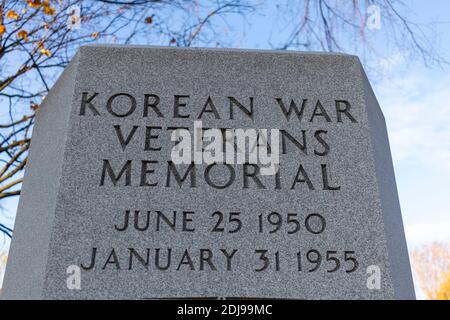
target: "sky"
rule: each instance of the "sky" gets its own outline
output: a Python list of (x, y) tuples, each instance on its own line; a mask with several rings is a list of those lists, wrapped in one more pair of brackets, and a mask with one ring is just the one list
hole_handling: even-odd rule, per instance
[[(450, 83), (449, 67), (429, 69), (418, 63), (410, 64), (406, 55), (394, 54), (386, 65), (385, 76), (374, 84), (374, 89), (386, 119), (390, 141), (407, 240), (410, 250), (418, 245), (434, 241), (450, 241), (450, 210), (449, 206), (450, 184)], [(411, 10), (417, 14), (418, 19), (425, 23), (433, 20), (442, 22), (436, 24), (436, 30), (440, 33), (442, 45), (440, 51), (446, 60), (450, 62), (450, 2), (437, 0), (429, 1), (416, 0), (411, 2)]]
[[(389, 55), (371, 60), (367, 67), (371, 70), (377, 70), (376, 75), (369, 70), (368, 75), (386, 120), (394, 165), (406, 236), (409, 249), (435, 241), (450, 241), (450, 65), (439, 67), (428, 68), (420, 61), (411, 62), (408, 52), (392, 51)], [(426, 25), (432, 23), (439, 40), (436, 44), (439, 52), (445, 60), (450, 61), (450, 1), (446, 0), (403, 0), (410, 11), (408, 16), (411, 20)], [(282, 34), (274, 34), (271, 20), (274, 10), (269, 3), (265, 5), (265, 13), (252, 18), (251, 27), (245, 26), (246, 36), (232, 45), (236, 47), (249, 48), (270, 49), (272, 45), (266, 41), (269, 36), (273, 45)], [(383, 52), (387, 46), (382, 38), (376, 40), (376, 50)], [(381, 11), (381, 28), (383, 28), (383, 15)]]
[[(369, 73), (370, 79), (387, 123), (389, 137), (407, 242), (410, 250), (418, 246), (436, 241), (450, 241), (450, 65), (442, 68), (427, 68), (419, 61), (413, 63), (407, 53), (394, 51), (386, 57), (372, 60), (370, 66), (378, 71), (376, 78)], [(413, 20), (423, 23), (435, 22), (434, 27), (440, 37), (440, 52), (446, 60), (450, 62), (450, 0), (405, 0), (406, 5), (410, 8)], [(270, 22), (275, 8), (269, 3), (262, 7), (262, 12), (252, 17), (250, 22), (238, 22), (236, 27), (245, 34), (229, 45), (236, 48), (248, 48), (271, 49), (268, 39), (276, 41), (277, 37)], [(0, 216), (0, 222), (12, 227), (18, 199), (8, 199), (3, 205), (3, 210)], [(0, 235), (0, 249), (7, 250), (10, 241)], [(384, 43), (382, 39), (376, 43), (378, 50), (383, 50)], [(383, 28), (383, 16), (381, 16), (381, 28)]]

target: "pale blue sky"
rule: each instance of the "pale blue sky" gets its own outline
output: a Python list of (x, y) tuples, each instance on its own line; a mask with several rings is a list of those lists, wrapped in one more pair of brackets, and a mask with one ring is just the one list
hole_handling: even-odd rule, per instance
[[(407, 239), (410, 248), (425, 243), (436, 241), (450, 241), (450, 85), (450, 65), (442, 68), (427, 68), (419, 61), (412, 62), (408, 52), (388, 49), (383, 33), (383, 12), (381, 12), (381, 31), (371, 31), (371, 35), (376, 42), (375, 50), (386, 53), (383, 57), (369, 59), (366, 66), (369, 71), (369, 76), (386, 119), (390, 140)], [(432, 23), (438, 38), (435, 44), (443, 58), (450, 62), (450, 0), (407, 0), (403, 2), (409, 7), (408, 18), (416, 22), (428, 25)], [(234, 42), (232, 46), (242, 48), (250, 48), (271, 49), (271, 44), (276, 46), (287, 34), (282, 31), (274, 32), (277, 26), (283, 25), (279, 21), (275, 22), (274, 3), (267, 2), (263, 5), (264, 13), (253, 16), (249, 25), (241, 22), (241, 29), (245, 29), (245, 35)], [(380, 32), (379, 36), (373, 33)]]

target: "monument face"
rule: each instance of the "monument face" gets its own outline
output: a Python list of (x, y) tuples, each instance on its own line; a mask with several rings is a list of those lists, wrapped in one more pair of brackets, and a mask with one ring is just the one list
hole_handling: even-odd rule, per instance
[(4, 283), (4, 298), (122, 298), (126, 299), (220, 297), (318, 299), (411, 299), (415, 297), (384, 118), (357, 57), (338, 54), (145, 47), (83, 46), (53, 88), (38, 112)]

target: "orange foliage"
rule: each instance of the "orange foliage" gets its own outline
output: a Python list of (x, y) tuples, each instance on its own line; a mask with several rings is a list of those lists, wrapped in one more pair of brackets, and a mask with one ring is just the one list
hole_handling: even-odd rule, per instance
[(40, 8), (41, 4), (41, 1), (39, 0), (27, 0), (28, 7), (29, 6), (33, 8)]
[(9, 10), (6, 16), (7, 16), (7, 18), (14, 20), (15, 20), (19, 19), (19, 15), (13, 10)]
[(25, 40), (26, 42), (28, 39), (28, 32), (24, 30), (20, 30), (17, 35), (18, 38), (21, 39)]
[(449, 270), (445, 279), (439, 288), (436, 294), (436, 299), (439, 300), (450, 300), (450, 272)]
[(47, 1), (46, 3), (45, 1), (44, 6), (44, 10), (43, 10), (45, 14), (50, 15), (54, 15), (56, 11), (56, 9), (55, 8), (50, 6)]
[(40, 51), (43, 55), (50, 56), (51, 56), (51, 52), (47, 49), (46, 48), (42, 48)]
[(449, 292), (447, 288), (450, 288), (450, 243), (433, 243), (417, 248), (411, 252), (411, 262), (420, 287), (428, 299), (438, 299), (438, 296), (442, 296), (442, 292)]

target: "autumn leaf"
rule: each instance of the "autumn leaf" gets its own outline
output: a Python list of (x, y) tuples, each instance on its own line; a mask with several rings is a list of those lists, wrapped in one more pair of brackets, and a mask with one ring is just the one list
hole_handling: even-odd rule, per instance
[(18, 38), (21, 39), (25, 40), (26, 42), (28, 39), (28, 32), (24, 30), (20, 30), (17, 35)]
[(0, 25), (0, 36), (2, 36), (6, 31), (6, 27), (4, 25)]
[(43, 10), (45, 14), (50, 15), (54, 15), (56, 11), (56, 9), (47, 4), (44, 4), (44, 10)]
[(37, 49), (36, 50), (45, 48), (44, 45), (43, 41), (41, 39), (37, 44)]
[(35, 111), (38, 110), (39, 106), (38, 104), (32, 101), (30, 105), (30, 108)]
[(7, 14), (7, 18), (8, 18), (12, 20), (17, 20), (19, 19), (19, 15), (13, 10), (9, 10)]
[(51, 52), (47, 49), (44, 47), (40, 50), (41, 53), (49, 57), (50, 55), (51, 57)]
[(27, 0), (28, 7), (29, 6), (33, 8), (40, 8), (40, 7), (42, 4), (40, 0)]
[(445, 278), (443, 282), (441, 284), (435, 296), (436, 300), (450, 300), (450, 272), (448, 272), (445, 276)]
[(145, 18), (145, 23), (150, 24), (152, 24), (153, 20), (153, 16), (150, 16)]
[(99, 33), (97, 32), (93, 32), (91, 35), (92, 38), (95, 39), (98, 37)]

